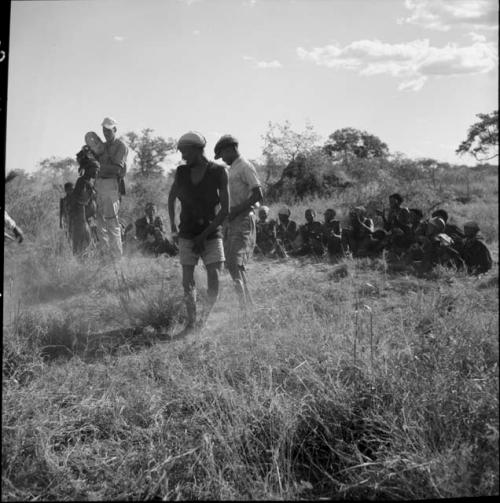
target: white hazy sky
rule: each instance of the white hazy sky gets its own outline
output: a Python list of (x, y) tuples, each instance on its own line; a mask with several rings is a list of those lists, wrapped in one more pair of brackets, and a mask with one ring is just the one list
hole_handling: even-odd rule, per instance
[(379, 136), (393, 152), (399, 151), (411, 157), (431, 157), (444, 161), (473, 163), (471, 159), (455, 157), (454, 151), (479, 113), (488, 113), (498, 108), (498, 7), (495, 0), (63, 0), (59, 1), (12, 1), (11, 15), (7, 128), (7, 169), (35, 170), (40, 159), (52, 156), (74, 156), (83, 143), (83, 134), (91, 129), (100, 133), (100, 121), (109, 114), (119, 122), (119, 133), (150, 127), (160, 136), (177, 138), (188, 130), (195, 129), (206, 135), (209, 158), (219, 135), (230, 132), (240, 139), (240, 149), (247, 158), (259, 158), (268, 123), (290, 120), (294, 129), (303, 130), (307, 120), (323, 138), (341, 127), (355, 127)]

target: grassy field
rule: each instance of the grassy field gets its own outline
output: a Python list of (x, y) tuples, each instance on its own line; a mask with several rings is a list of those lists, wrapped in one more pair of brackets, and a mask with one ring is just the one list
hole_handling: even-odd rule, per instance
[[(168, 337), (179, 332), (184, 317), (178, 261), (170, 258), (125, 258), (119, 266), (76, 262), (51, 232), (34, 245), (6, 248), (4, 286), (2, 491), (4, 500), (215, 499), (410, 499), (493, 495), (499, 493), (498, 438), (498, 231), (494, 222), (489, 235), (495, 261), (494, 269), (479, 279), (438, 268), (428, 278), (389, 274), (384, 260), (346, 260), (339, 265), (309, 261), (253, 261), (248, 269), (256, 306), (246, 314), (240, 313), (228, 273), (223, 273), (221, 297), (202, 332), (178, 339)], [(206, 282), (202, 268), (196, 273), (202, 301)]]

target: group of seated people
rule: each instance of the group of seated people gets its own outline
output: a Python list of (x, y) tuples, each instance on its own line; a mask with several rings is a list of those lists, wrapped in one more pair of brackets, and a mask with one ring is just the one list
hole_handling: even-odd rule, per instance
[(402, 207), (403, 197), (396, 193), (389, 196), (389, 211), (376, 211), (382, 220), (382, 227), (376, 229), (373, 220), (367, 216), (367, 210), (361, 206), (352, 208), (349, 212), (347, 225), (343, 227), (336, 217), (336, 210), (329, 208), (324, 212), (324, 223), (316, 220), (316, 212), (310, 208), (305, 211), (306, 222), (300, 226), (290, 218), (290, 208), (284, 207), (278, 211), (278, 221), (269, 218), (269, 208), (263, 205), (259, 208), (258, 213), (256, 246), (254, 252), (256, 256), (280, 258), (309, 255), (317, 257), (328, 257), (334, 261), (350, 254), (354, 257), (375, 257), (385, 255), (388, 265), (394, 270), (412, 269), (418, 272), (427, 272), (437, 265), (449, 266), (460, 270), (464, 269), (470, 274), (482, 274), (492, 267), (491, 255), (479, 232), (479, 225), (475, 222), (467, 222), (462, 229), (448, 222), (448, 214), (444, 209), (437, 209), (426, 219), (421, 209)]

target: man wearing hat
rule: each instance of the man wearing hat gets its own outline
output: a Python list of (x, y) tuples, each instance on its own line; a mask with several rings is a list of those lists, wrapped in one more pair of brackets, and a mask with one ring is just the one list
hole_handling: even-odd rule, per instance
[[(177, 167), (173, 184), (168, 197), (168, 208), (172, 234), (178, 234), (179, 257), (182, 268), (182, 279), (187, 312), (186, 332), (195, 328), (196, 321), (196, 294), (194, 276), (194, 269), (201, 257), (207, 271), (207, 284), (208, 304), (202, 322), (206, 319), (217, 299), (219, 290), (219, 271), (225, 259), (222, 237), (222, 223), (228, 214), (229, 202), (228, 179), (225, 167), (207, 160), (204, 154), (205, 138), (199, 132), (191, 131), (181, 136), (177, 145), (186, 164)], [(178, 229), (175, 221), (175, 202), (177, 198), (181, 204), (180, 223)]]
[(471, 221), (464, 224), (464, 233), (465, 237), (460, 246), (460, 253), (466, 265), (468, 273), (476, 275), (484, 273), (492, 268), (492, 260), (490, 252), (479, 233), (479, 226), (475, 221)]
[(112, 257), (117, 260), (122, 254), (121, 228), (118, 217), (120, 205), (120, 182), (126, 174), (126, 165), (128, 149), (124, 142), (116, 137), (117, 123), (112, 117), (106, 117), (102, 123), (102, 130), (105, 138), (104, 151), (99, 156), (100, 169), (95, 184), (97, 195), (97, 208), (96, 221), (99, 243), (111, 252)]
[(252, 302), (246, 279), (245, 266), (254, 248), (256, 239), (256, 227), (253, 207), (257, 202), (261, 202), (263, 198), (261, 186), (254, 166), (240, 155), (238, 148), (238, 141), (233, 135), (223, 135), (214, 147), (215, 159), (221, 158), (229, 166), (228, 177), (230, 205), (224, 245), (226, 252), (226, 264), (234, 283), (241, 307), (245, 307)]

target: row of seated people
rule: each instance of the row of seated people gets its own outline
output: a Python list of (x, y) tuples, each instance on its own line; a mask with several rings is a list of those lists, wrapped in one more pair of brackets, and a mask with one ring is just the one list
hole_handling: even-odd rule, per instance
[(434, 211), (427, 220), (422, 211), (416, 208), (409, 209), (402, 206), (403, 198), (398, 194), (392, 194), (389, 199), (389, 211), (376, 211), (382, 218), (383, 227), (376, 230), (372, 219), (367, 216), (366, 208), (359, 206), (349, 210), (347, 225), (342, 227), (334, 209), (327, 209), (324, 214), (324, 223), (315, 220), (316, 214), (311, 208), (305, 211), (306, 222), (300, 226), (290, 219), (290, 209), (285, 207), (279, 210), (277, 222), (269, 218), (269, 209), (265, 206), (260, 208), (258, 213), (256, 255), (271, 257), (303, 256), (308, 255), (319, 257), (329, 255), (330, 259), (336, 260), (349, 254), (355, 257), (377, 257), (385, 253), (387, 261), (394, 270), (399, 269), (412, 268), (421, 272), (429, 271), (437, 264), (454, 267), (460, 270), (464, 268), (471, 274), (479, 274), (488, 271), (492, 266), (491, 255), (479, 232), (479, 225), (475, 222), (467, 222), (462, 230), (457, 226), (448, 222), (448, 213), (441, 209)]

